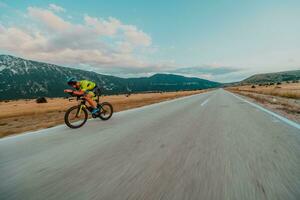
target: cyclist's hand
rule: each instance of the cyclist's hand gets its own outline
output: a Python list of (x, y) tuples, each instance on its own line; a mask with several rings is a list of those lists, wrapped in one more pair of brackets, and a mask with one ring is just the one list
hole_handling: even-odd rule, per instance
[(64, 92), (67, 93), (73, 93), (73, 90), (69, 89), (65, 89)]

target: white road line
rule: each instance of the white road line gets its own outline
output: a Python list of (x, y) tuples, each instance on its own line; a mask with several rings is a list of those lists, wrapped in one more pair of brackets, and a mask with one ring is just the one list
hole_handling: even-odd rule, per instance
[(300, 129), (300, 124), (297, 123), (288, 119), (273, 112), (258, 105), (254, 103), (248, 101), (230, 92), (230, 94), (239, 99), (240, 100), (241, 100), (257, 108), (262, 111), (267, 113), (273, 116), (289, 125), (294, 127), (298, 129)]
[(210, 98), (206, 99), (202, 104), (201, 102), (201, 106), (204, 106), (207, 102), (208, 104), (209, 99)]

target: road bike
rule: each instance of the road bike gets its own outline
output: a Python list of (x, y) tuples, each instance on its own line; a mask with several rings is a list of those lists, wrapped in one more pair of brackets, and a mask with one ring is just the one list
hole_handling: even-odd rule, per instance
[[(88, 111), (92, 113), (93, 107), (89, 106), (86, 104), (86, 100), (83, 95), (75, 95), (77, 101), (79, 101), (79, 104), (75, 106), (70, 107), (66, 112), (64, 118), (65, 124), (69, 127), (74, 129), (79, 128), (85, 124), (88, 118)], [(93, 119), (94, 118), (98, 118), (98, 117), (102, 120), (107, 120), (111, 118), (113, 113), (113, 107), (110, 103), (106, 102), (104, 102), (100, 103), (100, 99), (101, 93), (99, 89), (95, 91), (95, 95), (96, 95), (93, 100), (97, 101), (97, 107), (100, 111), (96, 114), (92, 114)], [(74, 96), (72, 92), (67, 92), (72, 96)], [(73, 99), (68, 99), (71, 100)]]

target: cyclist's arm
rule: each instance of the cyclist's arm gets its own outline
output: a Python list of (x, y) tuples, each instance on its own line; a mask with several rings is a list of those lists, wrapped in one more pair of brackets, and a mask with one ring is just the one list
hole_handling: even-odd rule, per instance
[(81, 90), (77, 91), (73, 91), (73, 94), (76, 95), (83, 95), (85, 92)]
[(74, 91), (70, 89), (65, 89), (64, 92), (67, 93), (72, 93)]

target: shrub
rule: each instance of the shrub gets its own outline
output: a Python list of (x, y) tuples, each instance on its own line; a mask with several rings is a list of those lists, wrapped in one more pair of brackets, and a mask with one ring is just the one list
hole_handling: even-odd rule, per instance
[(252, 85), (251, 88), (256, 88), (255, 85)]
[(47, 103), (47, 99), (44, 97), (40, 97), (36, 99), (36, 103)]

